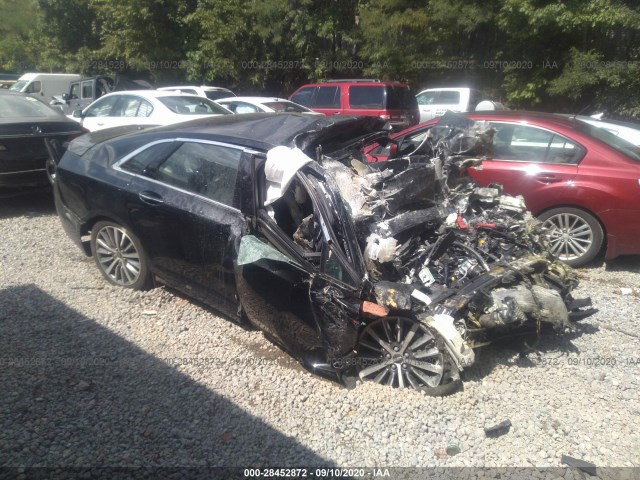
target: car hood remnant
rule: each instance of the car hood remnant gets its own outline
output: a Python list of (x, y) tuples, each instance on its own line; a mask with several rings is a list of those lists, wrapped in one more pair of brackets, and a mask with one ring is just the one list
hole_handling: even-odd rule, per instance
[[(523, 198), (503, 195), (500, 184), (481, 189), (465, 174), (468, 166), (481, 164), (482, 157), (490, 151), (493, 133), (485, 123), (474, 123), (459, 115), (447, 116), (427, 136), (432, 155), (414, 155), (369, 165), (360, 162), (355, 156), (340, 156), (340, 161), (322, 154), (319, 163), (300, 161), (301, 151), (269, 151), (266, 170), (273, 170), (279, 159), (296, 158), (288, 171), (276, 173), (287, 181), (277, 186), (279, 198), (269, 197), (268, 216), (282, 227), (279, 202), (289, 211), (306, 203), (299, 190), (304, 189), (310, 198), (296, 220), (284, 231), (297, 248), (277, 248), (284, 253), (305, 252), (291, 260), (297, 268), (309, 271), (308, 295), (319, 336), (309, 349), (322, 345), (325, 358), (304, 364), (319, 373), (330, 373), (347, 384), (357, 378), (394, 386), (420, 389), (429, 394), (445, 394), (454, 391), (460, 380), (459, 372), (474, 363), (474, 348), (490, 343), (493, 338), (524, 331), (539, 331), (544, 323), (561, 330), (572, 327), (572, 321), (593, 314), (589, 300), (574, 301), (570, 293), (579, 283), (573, 270), (550, 256), (540, 224), (526, 209)], [(270, 261), (273, 273), (279, 272), (284, 262), (269, 251), (257, 256), (256, 239), (242, 243), (254, 252), (239, 253), (242, 259)]]

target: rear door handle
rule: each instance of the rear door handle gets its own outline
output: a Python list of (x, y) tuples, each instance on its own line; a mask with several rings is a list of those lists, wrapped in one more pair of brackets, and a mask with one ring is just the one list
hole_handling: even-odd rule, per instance
[(561, 182), (563, 179), (556, 176), (552, 174), (546, 173), (541, 173), (536, 175), (535, 174), (536, 179), (541, 182), (544, 183), (554, 183)]
[(152, 206), (156, 206), (165, 202), (162, 197), (156, 193), (151, 191), (144, 191), (138, 194), (141, 201), (147, 204)]

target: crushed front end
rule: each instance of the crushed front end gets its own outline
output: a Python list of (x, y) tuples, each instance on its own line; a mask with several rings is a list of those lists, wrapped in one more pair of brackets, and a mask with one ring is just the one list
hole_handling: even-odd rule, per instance
[(387, 309), (389, 313), (361, 314), (361, 332), (357, 347), (336, 364), (346, 366), (340, 375), (356, 374), (362, 380), (370, 380), (396, 387), (423, 389), (432, 394), (446, 394), (456, 387), (460, 371), (474, 363), (474, 348), (489, 343), (492, 339), (525, 331), (539, 332), (545, 323), (560, 331), (572, 327), (572, 321), (593, 314), (589, 299), (573, 300), (571, 293), (578, 283), (575, 271), (549, 255), (542, 226), (527, 210), (522, 198), (503, 195), (501, 185), (479, 188), (466, 173), (466, 167), (478, 166), (491, 147), (492, 131), (486, 124), (469, 122), (463, 117), (449, 117), (436, 126), (424, 140), (430, 142), (431, 155), (409, 156), (367, 166), (354, 157), (337, 159), (324, 158), (322, 164), (349, 207), (372, 287), (368, 299)]

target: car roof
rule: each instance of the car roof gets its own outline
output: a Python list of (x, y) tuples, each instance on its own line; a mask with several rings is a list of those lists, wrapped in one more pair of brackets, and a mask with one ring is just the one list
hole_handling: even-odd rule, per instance
[(131, 141), (138, 144), (142, 144), (166, 138), (191, 138), (212, 140), (264, 151), (282, 145), (291, 147), (295, 145), (304, 150), (309, 149), (315, 152), (314, 145), (328, 139), (337, 148), (341, 142), (346, 142), (358, 135), (382, 131), (385, 122), (375, 117), (333, 116), (329, 117), (295, 113), (253, 113), (251, 114), (213, 116), (145, 130), (120, 137), (115, 136), (132, 130), (122, 130), (109, 138), (109, 129), (91, 139), (91, 134), (84, 136), (84, 146), (78, 145), (79, 154), (96, 144), (104, 141), (127, 142)]
[(181, 85), (179, 86), (170, 86), (160, 87), (156, 90), (167, 90), (172, 89), (170, 90), (189, 89), (200, 89), (204, 91), (232, 91), (223, 87), (207, 86), (185, 85)]
[(201, 101), (203, 97), (191, 94), (185, 94), (172, 91), (143, 90), (124, 90), (122, 91), (111, 92), (99, 98), (103, 98), (107, 96), (122, 95), (130, 94), (150, 98), (173, 97), (179, 96), (180, 97), (190, 97), (197, 98)]
[[(575, 117), (551, 113), (519, 110), (499, 110), (497, 111), (478, 111), (458, 113), (459, 115), (463, 115), (473, 120), (502, 121), (520, 121), (524, 123), (535, 121), (557, 126), (568, 128), (575, 128)], [(441, 117), (436, 118), (415, 126), (410, 130), (415, 130), (426, 125), (433, 125), (437, 124)]]
[(524, 122), (533, 121), (543, 122), (569, 128), (575, 128), (575, 117), (571, 116), (565, 116), (552, 113), (528, 111), (506, 110), (500, 111), (492, 111), (468, 112), (464, 114), (473, 119), (477, 117), (484, 119), (491, 120), (520, 121)]
[(365, 86), (392, 86), (399, 87), (408, 88), (408, 86), (402, 82), (392, 81), (364, 80), (350, 80), (329, 80), (324, 82), (316, 83), (312, 83), (303, 85), (298, 89), (305, 87), (326, 86), (347, 85), (356, 86), (354, 85)]
[(475, 88), (467, 87), (429, 87), (431, 88), (422, 89), (418, 94), (418, 95), (424, 93), (424, 92), (437, 91), (463, 91), (478, 92), (479, 90)]
[(266, 102), (281, 102), (294, 103), (289, 100), (284, 98), (274, 97), (249, 96), (237, 96), (235, 97), (227, 97), (215, 100), (216, 102), (223, 101), (245, 101), (243, 102), (262, 104)]

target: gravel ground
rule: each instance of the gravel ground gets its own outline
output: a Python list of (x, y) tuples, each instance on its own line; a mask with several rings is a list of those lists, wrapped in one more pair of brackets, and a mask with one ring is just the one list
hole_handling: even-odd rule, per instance
[[(562, 453), (594, 463), (600, 467), (640, 467), (640, 351), (640, 298), (619, 289), (640, 287), (640, 257), (630, 257), (580, 270), (581, 284), (575, 297), (590, 295), (599, 313), (582, 321), (578, 331), (560, 336), (546, 335), (527, 346), (519, 339), (481, 349), (476, 365), (464, 373), (464, 390), (445, 398), (431, 398), (418, 393), (363, 383), (351, 391), (311, 375), (256, 332), (248, 332), (174, 292), (160, 288), (138, 293), (107, 285), (92, 262), (64, 234), (47, 193), (0, 199), (0, 466), (279, 466), (401, 467), (410, 466), (559, 467)], [(482, 429), (508, 419), (513, 423), (509, 432), (498, 438), (487, 438)], [(459, 443), (461, 453), (450, 457), (444, 452), (451, 441)], [(627, 478), (640, 477), (640, 469), (627, 470)], [(581, 478), (582, 473), (570, 470), (563, 478)]]

